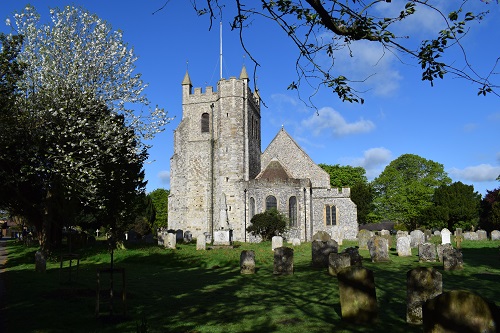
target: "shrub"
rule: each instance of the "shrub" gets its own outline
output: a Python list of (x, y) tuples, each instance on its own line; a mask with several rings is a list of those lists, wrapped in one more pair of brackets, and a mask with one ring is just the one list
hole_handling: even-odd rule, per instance
[(259, 235), (264, 241), (269, 240), (274, 236), (282, 234), (286, 231), (288, 223), (286, 216), (280, 213), (277, 209), (274, 208), (261, 213), (254, 215), (250, 222), (252, 223), (247, 229), (247, 231), (254, 235)]

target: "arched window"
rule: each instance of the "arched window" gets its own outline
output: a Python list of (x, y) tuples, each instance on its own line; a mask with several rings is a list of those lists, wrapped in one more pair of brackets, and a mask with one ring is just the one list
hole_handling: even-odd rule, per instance
[(252, 196), (250, 199), (249, 216), (250, 220), (252, 219), (255, 214), (255, 200)]
[(297, 200), (295, 196), (293, 196), (289, 198), (289, 223), (291, 227), (296, 227), (297, 225)]
[(266, 211), (271, 209), (273, 208), (277, 208), (277, 201), (275, 197), (271, 195), (266, 198)]
[(201, 117), (201, 132), (204, 133), (209, 132), (210, 126), (210, 121), (209, 123), (210, 117), (208, 113), (203, 113)]
[(330, 226), (336, 225), (337, 223), (337, 211), (336, 206), (332, 205), (325, 205), (324, 218), (325, 216), (325, 225)]

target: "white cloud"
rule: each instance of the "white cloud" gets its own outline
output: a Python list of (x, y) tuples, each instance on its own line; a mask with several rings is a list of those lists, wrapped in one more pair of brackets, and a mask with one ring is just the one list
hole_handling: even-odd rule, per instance
[(463, 169), (454, 168), (450, 169), (449, 173), (453, 176), (457, 178), (469, 181), (478, 182), (483, 182), (494, 181), (500, 174), (500, 166), (493, 166), (489, 164), (479, 164), (481, 165), (467, 167)]
[(164, 171), (160, 171), (157, 176), (160, 180), (161, 183), (166, 185), (167, 188), (171, 187), (170, 186), (170, 171), (168, 170), (162, 170)]
[(359, 166), (363, 167), (366, 171), (366, 175), (368, 179), (372, 179), (379, 175), (383, 169), (392, 159), (392, 155), (391, 151), (383, 147), (369, 149), (363, 152), (363, 157), (353, 159), (349, 164), (355, 166)]
[(309, 118), (302, 121), (302, 126), (306, 129), (311, 131), (314, 136), (326, 135), (339, 137), (354, 134), (371, 132), (375, 128), (375, 124), (372, 121), (361, 119), (355, 122), (350, 123), (346, 121), (340, 113), (329, 107), (325, 107), (318, 110), (318, 113), (312, 114)]

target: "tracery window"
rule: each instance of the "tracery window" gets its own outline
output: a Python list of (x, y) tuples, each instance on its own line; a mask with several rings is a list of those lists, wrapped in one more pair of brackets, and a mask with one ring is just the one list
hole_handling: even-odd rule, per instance
[(336, 225), (337, 223), (337, 210), (335, 205), (325, 205), (324, 214), (324, 219), (325, 225), (330, 226)]
[(275, 197), (271, 195), (266, 198), (266, 211), (271, 209), (273, 208), (277, 208), (277, 202), (276, 197)]
[(295, 196), (293, 196), (289, 198), (289, 223), (291, 227), (296, 227), (297, 225), (297, 200)]

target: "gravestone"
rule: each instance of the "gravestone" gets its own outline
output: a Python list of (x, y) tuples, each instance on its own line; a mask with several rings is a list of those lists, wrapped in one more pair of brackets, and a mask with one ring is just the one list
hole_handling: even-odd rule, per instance
[(398, 230), (396, 234), (396, 238), (409, 236), (409, 235), (408, 231), (406, 231)]
[(329, 257), (330, 253), (338, 253), (338, 245), (335, 240), (331, 239), (332, 240), (324, 241), (316, 240), (312, 242), (311, 250), (312, 258), (312, 263), (313, 267), (322, 268), (327, 268), (329, 264)]
[(206, 240), (206, 244), (211, 244), (212, 242), (212, 235), (208, 232), (204, 232), (203, 235), (204, 235)]
[(176, 249), (176, 243), (177, 239), (176, 234), (170, 233), (167, 234), (166, 244), (166, 248), (171, 249)]
[(338, 281), (342, 319), (348, 321), (361, 324), (366, 323), (371, 323), (375, 322), (378, 316), (378, 308), (376, 298), (376, 292), (373, 271), (367, 269), (359, 266), (351, 266), (341, 270), (337, 275)]
[(382, 237), (386, 239), (387, 241), (388, 246), (388, 250), (392, 248), (392, 236), (390, 234), (387, 234), (379, 236)]
[(476, 233), (478, 236), (478, 240), (488, 240), (488, 236), (486, 231), (484, 230), (477, 230)]
[(272, 239), (272, 250), (273, 252), (276, 248), (284, 246), (283, 245), (283, 238), (280, 236), (273, 236)]
[(403, 236), (398, 238), (397, 237), (396, 251), (397, 249), (398, 256), (405, 257), (410, 256), (412, 255), (410, 243), (410, 237), (408, 236)]
[(406, 301), (407, 305), (406, 318), (406, 322), (413, 324), (422, 324), (422, 306), (426, 301), (439, 295), (442, 293), (442, 274), (435, 269), (430, 267), (418, 267), (407, 272), (407, 297)]
[(383, 229), (383, 230), (380, 231), (380, 234), (381, 236), (390, 235), (390, 231), (388, 230)]
[(432, 231), (428, 229), (427, 228), (424, 232), (424, 234), (425, 242), (431, 241), (430, 240), (432, 235)]
[(386, 238), (379, 236), (374, 236), (369, 239), (368, 243), (368, 247), (372, 261), (373, 262), (386, 262), (390, 261), (388, 250), (388, 242)]
[(461, 236), (463, 235), (462, 228), (456, 228), (455, 233), (454, 235), (457, 236)]
[(358, 245), (360, 249), (368, 249), (368, 248), (367, 244), (369, 239), (372, 237), (371, 232), (365, 229), (363, 229), (358, 232)]
[(495, 304), (487, 301), (478, 295), (468, 291), (462, 290), (453, 290), (442, 294), (426, 301), (423, 306), (423, 330), (425, 333), (436, 332), (471, 332), (492, 333), (497, 332), (500, 327), (498, 320), (498, 309)]
[(193, 239), (193, 237), (191, 231), (186, 231), (184, 232), (183, 241), (185, 243), (190, 243)]
[(462, 270), (463, 268), (463, 257), (462, 253), (459, 249), (447, 248), (443, 250), (443, 266), (444, 270), (448, 271), (453, 270)]
[(349, 254), (347, 253), (330, 253), (329, 258), (328, 268), (329, 274), (333, 276), (337, 276), (338, 272), (343, 269), (351, 266), (351, 259)]
[(216, 246), (228, 246), (232, 244), (232, 234), (231, 230), (216, 230), (218, 231), (214, 231), (214, 236), (213, 245)]
[(204, 234), (200, 234), (197, 238), (196, 246), (196, 250), (206, 250), (206, 238)]
[(500, 240), (500, 231), (496, 230), (493, 230), (491, 233), (491, 240), (493, 241)]
[(441, 231), (437, 230), (435, 230), (433, 234), (435, 236), (441, 237)]
[(432, 243), (423, 243), (425, 244), (420, 244), (418, 248), (419, 252), (419, 261), (422, 262), (435, 262), (436, 260), (436, 245)]
[(463, 234), (464, 240), (478, 240), (478, 234), (475, 232), (464, 232)]
[(44, 254), (40, 251), (36, 251), (35, 256), (35, 271), (38, 272), (45, 273), (46, 271), (46, 259)]
[(354, 247), (348, 247), (343, 250), (342, 253), (347, 253), (350, 257), (350, 266), (362, 266), (362, 262), (363, 258), (359, 253), (359, 252), (358, 248)]
[(442, 238), (441, 244), (451, 244), (451, 233), (447, 228), (443, 228), (441, 231), (441, 240)]
[(297, 246), (301, 245), (301, 242), (299, 238), (293, 238), (291, 242), (292, 242), (292, 246)]
[(183, 242), (184, 237), (184, 233), (183, 230), (179, 229), (178, 228), (175, 232), (176, 238), (176, 243), (180, 243)]
[(315, 233), (312, 238), (312, 241), (319, 240), (323, 241), (327, 241), (332, 239), (330, 235), (325, 231), (319, 231)]
[(341, 246), (343, 243), (343, 234), (342, 230), (338, 225), (334, 225), (331, 232), (332, 234), (332, 239), (336, 241), (339, 246)]
[(292, 248), (284, 247), (279, 247), (274, 250), (274, 269), (273, 274), (278, 275), (289, 275), (293, 274), (293, 259), (294, 251)]
[(411, 242), (411, 247), (413, 248), (417, 248), (418, 246), (419, 245), (424, 243), (425, 241), (425, 237), (424, 233), (420, 230), (414, 230), (410, 232)]
[(443, 262), (443, 254), (445, 249), (453, 249), (453, 248), (452, 244), (448, 243), (446, 244), (438, 244), (437, 246), (437, 250), (438, 260), (439, 262)]
[(240, 255), (240, 273), (243, 274), (254, 274), (255, 272), (255, 252), (252, 250), (243, 250)]
[(164, 230), (157, 232), (158, 246), (166, 246), (167, 231), (162, 231)]

